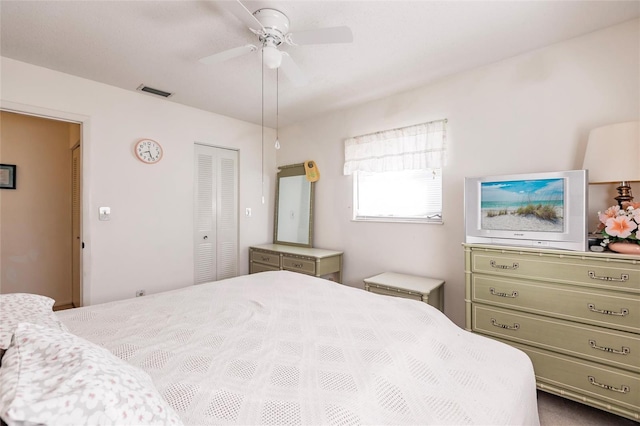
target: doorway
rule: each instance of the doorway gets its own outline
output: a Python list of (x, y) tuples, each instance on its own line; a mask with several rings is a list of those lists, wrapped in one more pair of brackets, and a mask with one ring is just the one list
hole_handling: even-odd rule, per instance
[(0, 163), (16, 165), (16, 190), (2, 189), (0, 195), (0, 230), (2, 234), (0, 253), (1, 270), (0, 293), (24, 292), (44, 295), (55, 299), (54, 309), (82, 306), (81, 263), (81, 219), (82, 207), (80, 185), (82, 173), (81, 154), (81, 125), (77, 122), (71, 122), (7, 111), (0, 111), (1, 129)]

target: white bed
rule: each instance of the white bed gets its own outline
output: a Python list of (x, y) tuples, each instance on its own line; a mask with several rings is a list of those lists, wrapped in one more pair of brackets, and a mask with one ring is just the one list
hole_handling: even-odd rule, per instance
[(115, 355), (149, 374), (157, 390), (186, 425), (225, 424), (442, 424), (511, 425), (538, 424), (535, 381), (531, 362), (524, 353), (506, 345), (464, 331), (431, 306), (410, 300), (379, 295), (301, 274), (282, 271), (255, 274), (122, 301), (57, 312), (57, 316), (72, 333), (109, 350)]

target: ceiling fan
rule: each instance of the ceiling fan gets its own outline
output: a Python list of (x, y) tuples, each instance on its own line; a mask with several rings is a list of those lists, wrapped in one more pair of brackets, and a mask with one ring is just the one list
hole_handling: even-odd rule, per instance
[[(353, 42), (353, 35), (349, 27), (344, 26), (315, 29), (293, 33), (289, 33), (290, 21), (284, 13), (272, 8), (261, 8), (252, 13), (238, 0), (229, 2), (223, 2), (231, 12), (255, 34), (258, 38), (263, 56), (264, 65), (271, 69), (281, 68), (288, 79), (297, 85), (303, 85), (307, 83), (307, 78), (288, 53), (277, 49), (284, 43), (293, 46), (313, 44), (340, 43), (349, 43)], [(199, 62), (206, 64), (214, 64), (235, 58), (250, 53), (255, 52), (260, 48), (252, 44), (242, 46), (223, 51), (200, 59)]]

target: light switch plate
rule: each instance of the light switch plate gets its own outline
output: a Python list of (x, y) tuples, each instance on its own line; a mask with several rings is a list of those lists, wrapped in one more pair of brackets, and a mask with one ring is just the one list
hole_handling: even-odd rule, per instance
[(109, 221), (110, 219), (110, 207), (99, 207), (99, 220), (102, 221)]

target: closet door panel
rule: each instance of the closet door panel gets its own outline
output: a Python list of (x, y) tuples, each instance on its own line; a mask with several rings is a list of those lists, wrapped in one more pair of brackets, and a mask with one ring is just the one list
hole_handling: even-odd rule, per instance
[(219, 201), (217, 205), (216, 219), (217, 225), (217, 263), (218, 267), (217, 274), (217, 279), (223, 279), (237, 276), (238, 272), (238, 152), (230, 150), (220, 149), (219, 164)]
[(198, 284), (215, 280), (217, 271), (215, 247), (216, 241), (215, 214), (217, 208), (216, 204), (217, 194), (217, 180), (216, 161), (214, 148), (199, 145), (195, 145), (195, 189), (194, 193), (195, 201), (194, 211), (195, 215), (194, 220), (195, 227), (194, 234), (194, 283)]

